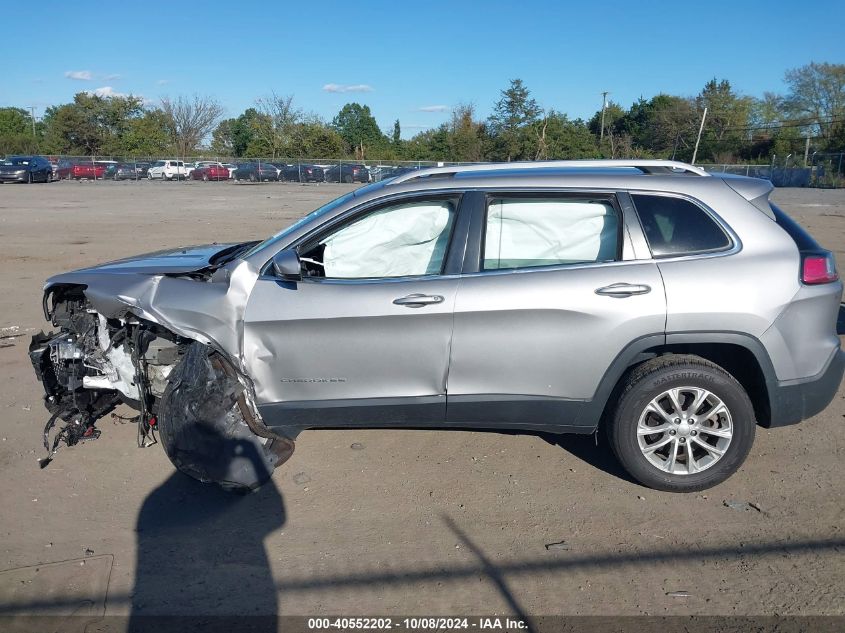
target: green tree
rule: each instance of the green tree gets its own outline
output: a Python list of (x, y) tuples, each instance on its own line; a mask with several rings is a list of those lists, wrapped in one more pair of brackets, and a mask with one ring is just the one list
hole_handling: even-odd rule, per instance
[(172, 148), (169, 136), (167, 132), (167, 118), (160, 109), (156, 108), (144, 112), (141, 116), (130, 119), (121, 139), (118, 153), (124, 156), (149, 157), (160, 156), (170, 152)]
[(453, 109), (450, 127), (449, 152), (448, 160), (462, 162), (477, 162), (483, 160), (483, 124), (475, 119), (475, 110), (473, 104), (460, 104)]
[(397, 118), (394, 122), (392, 137), (392, 142), (395, 147), (399, 147), (401, 143), (401, 131), (400, 122)]
[(24, 109), (12, 107), (0, 108), (0, 155), (4, 154), (27, 153), (36, 151), (39, 139), (39, 130), (36, 129), (36, 133), (34, 137), (31, 114)]
[(575, 159), (590, 158), (595, 156), (595, 138), (586, 123), (582, 119), (571, 120), (564, 114), (552, 110), (543, 119), (535, 124), (535, 132), (538, 138), (538, 148), (537, 159)]
[(388, 143), (386, 138), (380, 129), (368, 106), (355, 103), (349, 103), (344, 106), (333, 120), (331, 125), (345, 142), (347, 152), (359, 159), (364, 159), (368, 153), (370, 156), (377, 155), (385, 150)]
[(212, 138), (210, 148), (216, 155), (227, 157), (236, 155), (234, 147), (233, 127), (236, 120), (232, 118), (222, 120), (217, 126), (212, 133)]
[(812, 62), (805, 66), (787, 71), (784, 79), (789, 89), (784, 104), (787, 111), (795, 117), (817, 127), (821, 136), (829, 140), (834, 136), (834, 132), (845, 116), (845, 64), (836, 64)]
[(289, 148), (290, 157), (305, 158), (343, 158), (345, 148), (343, 139), (336, 131), (316, 121), (297, 124), (293, 132), (291, 144)]
[(524, 160), (533, 158), (536, 151), (536, 142), (532, 128), (543, 112), (536, 101), (530, 96), (530, 92), (521, 79), (511, 79), (509, 87), (501, 92), (501, 97), (495, 106), (489, 122), (494, 141), (492, 149), (496, 160)]
[(728, 79), (719, 81), (715, 78), (707, 82), (694, 101), (698, 117), (703, 116), (704, 109), (707, 108), (704, 130), (698, 156), (705, 160), (709, 159), (719, 162), (731, 162), (738, 153), (743, 144), (747, 142), (749, 133), (748, 127), (753, 102), (751, 98), (739, 95), (733, 89)]

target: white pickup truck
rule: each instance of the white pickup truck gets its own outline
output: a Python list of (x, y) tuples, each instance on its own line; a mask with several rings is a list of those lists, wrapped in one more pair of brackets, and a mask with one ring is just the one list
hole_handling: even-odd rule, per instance
[(186, 179), (195, 168), (191, 165), (179, 160), (159, 160), (154, 163), (152, 167), (148, 170), (148, 180), (159, 179), (165, 180)]

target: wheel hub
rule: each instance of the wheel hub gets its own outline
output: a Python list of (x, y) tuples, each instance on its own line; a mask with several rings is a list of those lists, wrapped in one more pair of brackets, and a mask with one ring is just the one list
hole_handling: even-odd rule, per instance
[(708, 390), (697, 387), (681, 387), (666, 390), (650, 401), (640, 416), (637, 427), (637, 437), (640, 450), (650, 463), (664, 472), (686, 475), (698, 473), (712, 466), (721, 459), (730, 444), (733, 434), (733, 425), (730, 411), (720, 398)]

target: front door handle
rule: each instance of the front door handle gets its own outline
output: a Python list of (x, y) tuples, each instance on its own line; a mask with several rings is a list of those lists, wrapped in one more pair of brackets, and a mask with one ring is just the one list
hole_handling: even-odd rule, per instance
[(438, 304), (444, 302), (444, 297), (439, 295), (432, 295), (416, 294), (416, 293), (404, 297), (398, 298), (393, 301), (393, 304), (413, 308), (419, 308), (428, 305)]
[(635, 295), (647, 294), (651, 291), (651, 287), (644, 284), (615, 283), (608, 286), (603, 287), (596, 290), (596, 294), (618, 298), (623, 298)]

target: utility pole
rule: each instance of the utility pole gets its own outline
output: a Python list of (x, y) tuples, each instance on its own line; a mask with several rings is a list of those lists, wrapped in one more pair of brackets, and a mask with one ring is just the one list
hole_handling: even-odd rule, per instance
[(605, 121), (606, 99), (609, 92), (604, 90), (602, 93), (603, 100), (601, 114), (600, 140), (600, 147), (604, 139), (603, 138), (604, 127)]
[(809, 150), (810, 144), (810, 138), (808, 135), (806, 138), (804, 157), (804, 167), (806, 168), (808, 165)]
[(707, 108), (705, 106), (699, 129), (697, 139), (695, 145), (694, 152), (691, 163), (694, 165), (697, 157), (697, 153), (705, 121), (707, 112)]
[(35, 106), (30, 106), (32, 125), (32, 133), (34, 139), (36, 135), (35, 122)]

